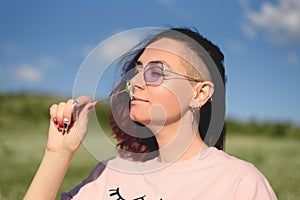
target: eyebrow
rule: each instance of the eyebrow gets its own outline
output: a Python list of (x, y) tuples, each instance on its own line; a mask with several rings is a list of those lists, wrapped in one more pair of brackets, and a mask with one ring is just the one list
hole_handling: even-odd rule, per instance
[[(168, 69), (174, 70), (172, 66), (171, 66), (164, 60), (151, 60), (151, 61), (147, 63), (147, 64), (151, 62), (160, 62), (164, 64), (167, 68)], [(142, 61), (139, 60), (135, 62), (139, 65), (143, 65), (145, 67)]]

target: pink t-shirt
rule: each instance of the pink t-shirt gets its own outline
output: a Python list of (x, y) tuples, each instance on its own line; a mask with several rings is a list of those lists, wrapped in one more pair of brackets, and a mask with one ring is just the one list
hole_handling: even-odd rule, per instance
[(92, 181), (80, 187), (79, 191), (74, 195), (72, 199), (89, 200), (175, 200), (179, 199), (190, 200), (199, 199), (203, 200), (226, 199), (233, 199), (242, 200), (247, 199), (251, 200), (256, 199), (262, 200), (277, 199), (270, 185), (264, 176), (251, 164), (231, 156), (211, 146), (204, 152), (188, 160), (167, 165), (159, 162), (155, 159), (145, 162), (136, 162), (130, 161), (117, 157), (109, 161), (99, 177)]

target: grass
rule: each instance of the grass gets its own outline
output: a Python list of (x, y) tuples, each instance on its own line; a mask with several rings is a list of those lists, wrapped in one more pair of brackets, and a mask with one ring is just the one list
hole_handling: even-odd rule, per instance
[(269, 181), (277, 195), (278, 199), (298, 199), (300, 195), (299, 185), (300, 183), (300, 175), (299, 171), (300, 167), (300, 141), (295, 139), (287, 138), (270, 137), (247, 135), (229, 134), (227, 138), (226, 151), (230, 154), (250, 162), (254, 164), (265, 176)]
[[(47, 136), (47, 126), (34, 129), (22, 130), (13, 130), (11, 133), (7, 132), (4, 135), (1, 131), (0, 140), (0, 156), (1, 160), (0, 175), (0, 200), (22, 199), (38, 167), (43, 155)], [(83, 145), (78, 151), (74, 158), (74, 162), (72, 163), (68, 173), (60, 191), (67, 191), (80, 182), (95, 165), (97, 162), (86, 150)]]
[[(276, 138), (260, 137), (248, 135), (240, 135), (235, 134), (227, 136), (227, 140), (226, 151), (230, 154), (248, 161), (254, 164), (268, 179), (275, 191), (279, 199), (285, 199), (296, 200), (300, 195), (299, 190), (300, 176), (299, 172), (300, 166), (300, 148), (299, 150), (300, 141), (294, 140), (287, 138)], [(0, 200), (22, 199), (40, 162), (43, 155), (47, 131), (45, 123), (45, 127), (40, 127), (36, 129), (20, 130), (12, 130), (11, 132), (1, 133), (0, 138), (1, 149), (0, 153), (1, 163), (0, 175), (1, 179), (0, 184)], [(71, 166), (65, 178), (60, 191), (68, 191), (77, 184), (81, 182), (83, 178), (87, 175), (96, 164), (97, 160), (82, 146), (79, 150), (74, 158)]]
[[(48, 115), (49, 106), (59, 100), (58, 98), (34, 96), (0, 96), (0, 180), (0, 200), (22, 199), (38, 167), (43, 155), (47, 137), (49, 113)], [(276, 193), (279, 199), (290, 200), (295, 200), (299, 198), (300, 194), (299, 188), (300, 182), (300, 175), (299, 171), (300, 167), (300, 141), (299, 137), (273, 137), (269, 135), (259, 135), (256, 133), (249, 133), (245, 134), (238, 132), (229, 131), (226, 142), (226, 152), (237, 157), (248, 161), (252, 163), (266, 176)], [(90, 152), (93, 149), (87, 149), (83, 145), (76, 154), (66, 176), (59, 192), (68, 191), (83, 180), (98, 162)], [(107, 148), (109, 144), (102, 137), (95, 139), (93, 137), (89, 140), (99, 145), (103, 150)], [(102, 157), (110, 156), (104, 154)], [(26, 107), (25, 112), (23, 107)]]

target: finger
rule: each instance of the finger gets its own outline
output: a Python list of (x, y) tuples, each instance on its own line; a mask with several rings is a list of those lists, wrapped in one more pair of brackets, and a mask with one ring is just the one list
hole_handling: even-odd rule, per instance
[(74, 107), (73, 114), (73, 118), (75, 122), (78, 119), (79, 115), (82, 111), (86, 105), (92, 101), (90, 97), (86, 96), (81, 96), (75, 99), (76, 103), (77, 104), (74, 104), (74, 101), (73, 104), (74, 105), (77, 105)]
[(56, 114), (58, 122), (58, 126), (61, 128), (63, 128), (64, 124), (63, 125), (64, 111), (65, 105), (66, 103), (64, 102), (62, 102), (58, 104), (58, 106)]
[(72, 116), (74, 108), (73, 104), (74, 100), (73, 99), (69, 99), (71, 100), (68, 100), (64, 107), (63, 114), (63, 123), (64, 121), (63, 127), (63, 131), (66, 132), (67, 132), (70, 124), (71, 124)]
[(56, 118), (56, 116), (58, 105), (57, 104), (53, 104), (50, 108), (50, 118), (52, 119)]
[(96, 107), (97, 101), (94, 102), (88, 103), (82, 108), (82, 109), (78, 117), (78, 120), (76, 122), (76, 126), (78, 130), (79, 135), (82, 141), (85, 137), (87, 132), (89, 120), (90, 118), (90, 114), (92, 110)]
[(57, 128), (58, 124), (57, 117), (56, 115), (58, 106), (57, 104), (53, 104), (50, 108), (50, 119), (53, 124), (54, 122), (54, 124)]
[(76, 99), (77, 103), (78, 101), (78, 106), (77, 104), (78, 107), (86, 105), (88, 103), (92, 102), (92, 99), (88, 96), (81, 96), (77, 98)]
[(82, 109), (79, 116), (80, 121), (88, 121), (90, 117), (90, 112), (96, 107), (97, 103), (97, 101), (93, 101), (95, 102), (90, 102), (85, 105)]
[(63, 114), (64, 118), (67, 118), (70, 122), (71, 120), (71, 119), (74, 108), (72, 105), (74, 100), (72, 99), (71, 99), (67, 101), (64, 108)]
[(93, 101), (95, 102), (90, 102), (86, 104), (83, 108), (82, 113), (84, 113), (86, 115), (92, 110), (96, 107), (97, 103), (97, 101)]

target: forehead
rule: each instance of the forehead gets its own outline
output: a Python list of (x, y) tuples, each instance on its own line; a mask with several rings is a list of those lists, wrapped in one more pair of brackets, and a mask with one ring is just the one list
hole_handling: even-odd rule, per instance
[(145, 64), (151, 61), (164, 61), (169, 65), (176, 68), (180, 66), (182, 67), (184, 57), (183, 59), (182, 54), (183, 56), (184, 49), (186, 49), (184, 44), (172, 39), (164, 38), (159, 40), (152, 43), (145, 48), (145, 50), (141, 56), (140, 55), (139, 61)]
[(160, 53), (169, 54), (175, 56), (182, 57), (185, 47), (186, 46), (182, 43), (178, 41), (172, 39), (166, 38), (162, 38), (164, 39), (161, 39), (152, 43), (145, 48), (146, 53), (147, 52), (151, 51), (153, 52), (155, 51)]
[[(206, 65), (203, 60), (197, 53), (206, 51), (194, 41), (193, 46), (197, 51), (192, 50), (189, 46), (183, 42), (168, 38), (163, 38), (156, 41), (147, 46), (144, 51), (140, 58), (141, 63), (146, 63), (150, 61), (157, 60), (162, 60), (166, 61), (168, 65), (174, 69), (174, 70), (185, 71), (190, 69), (195, 70), (201, 75), (204, 80), (212, 80), (210, 73)], [(205, 55), (207, 54), (202, 54)]]
[(179, 53), (182, 53), (185, 46), (184, 43), (178, 41), (173, 39), (167, 38), (163, 38), (161, 39), (156, 41), (147, 46), (147, 48), (153, 48), (167, 51), (171, 52), (175, 54), (182, 55)]

